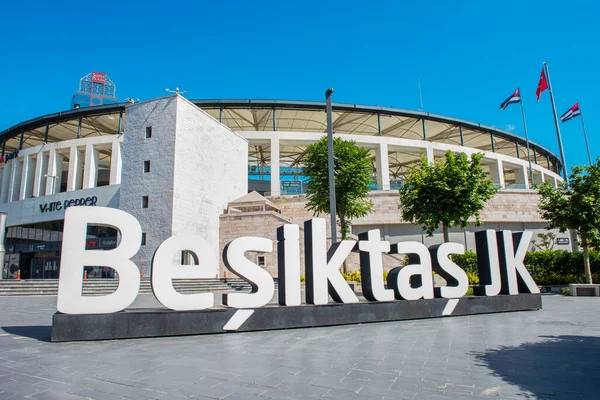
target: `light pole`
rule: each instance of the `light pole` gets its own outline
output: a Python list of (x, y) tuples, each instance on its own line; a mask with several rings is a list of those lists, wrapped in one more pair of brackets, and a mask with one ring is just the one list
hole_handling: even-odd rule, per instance
[(332, 110), (331, 95), (334, 91), (334, 88), (328, 88), (325, 94), (326, 98), (327, 131), (328, 137), (328, 167), (329, 181), (330, 203), (331, 233), (332, 246), (337, 242), (336, 206), (335, 186), (334, 175), (334, 163), (333, 140), (332, 115)]

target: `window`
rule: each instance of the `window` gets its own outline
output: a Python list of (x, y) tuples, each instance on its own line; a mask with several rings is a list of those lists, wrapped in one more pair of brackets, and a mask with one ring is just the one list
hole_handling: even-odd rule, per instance
[(199, 265), (199, 261), (198, 258), (195, 253), (188, 250), (183, 250), (181, 253), (181, 265)]
[(144, 232), (143, 231), (141, 241), (141, 245), (144, 246), (146, 245), (146, 233)]
[(143, 169), (144, 173), (149, 173), (150, 171), (150, 162), (151, 161), (147, 160), (145, 162), (144, 160), (144, 165)]
[(149, 206), (149, 196), (143, 196), (142, 199), (142, 208), (148, 208)]
[(257, 265), (261, 267), (264, 267), (265, 265), (265, 256), (263, 255), (257, 257)]
[(145, 135), (146, 133), (146, 138), (151, 138), (152, 136), (152, 128), (153, 127), (149, 126), (147, 128), (146, 126)]

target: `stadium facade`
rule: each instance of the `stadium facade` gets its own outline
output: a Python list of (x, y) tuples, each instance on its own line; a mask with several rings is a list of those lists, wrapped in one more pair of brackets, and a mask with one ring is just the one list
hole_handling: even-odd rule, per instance
[[(1, 278), (14, 278), (20, 269), (22, 279), (54, 278), (58, 276), (64, 214), (66, 208), (100, 206), (119, 208), (132, 214), (140, 221), (143, 231), (142, 248), (134, 260), (146, 276), (150, 273), (151, 256), (163, 240), (179, 233), (194, 233), (207, 239), (218, 256), (228, 241), (236, 237), (256, 235), (276, 239), (275, 229), (285, 223), (301, 223), (312, 216), (304, 208), (306, 179), (303, 175), (302, 162), (307, 146), (326, 134), (325, 103), (270, 100), (188, 100), (177, 94), (135, 104), (121, 103), (87, 107), (43, 116), (20, 123), (1, 132), (0, 212), (8, 213), (5, 263)], [(333, 103), (333, 129), (336, 136), (353, 140), (370, 151), (374, 169), (371, 197), (376, 210), (367, 217), (353, 221), (353, 235), (372, 229), (380, 229), (382, 238), (395, 242), (402, 240), (417, 240), (428, 244), (440, 241), (440, 236), (425, 237), (420, 228), (401, 220), (397, 205), (397, 190), (409, 168), (423, 155), (433, 161), (449, 150), (467, 153), (484, 152), (484, 170), (501, 190), (482, 213), (484, 226), (450, 230), (451, 240), (464, 243), (468, 249), (474, 249), (473, 231), (483, 229), (544, 230), (546, 225), (537, 211), (538, 197), (532, 185), (547, 181), (554, 185), (563, 180), (558, 172), (562, 167), (555, 154), (535, 143), (526, 144), (524, 139), (509, 132), (467, 121), (428, 113), (389, 108)], [(109, 227), (89, 227), (87, 245), (91, 249), (113, 249), (119, 240), (116, 230)], [(249, 255), (257, 263), (276, 275), (276, 245), (273, 253)], [(112, 277), (110, 268), (89, 266), (89, 277)], [(182, 262), (192, 262), (193, 254), (182, 254)], [(389, 267), (399, 260), (389, 257), (385, 261)]]

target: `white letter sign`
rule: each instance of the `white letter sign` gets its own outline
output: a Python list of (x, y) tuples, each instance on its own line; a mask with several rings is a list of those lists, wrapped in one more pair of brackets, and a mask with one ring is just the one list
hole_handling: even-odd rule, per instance
[[(132, 215), (117, 209), (101, 207), (69, 207), (65, 212), (65, 222), (63, 236), (57, 305), (58, 312), (72, 314), (92, 314), (111, 313), (123, 310), (133, 303), (139, 291), (140, 281), (140, 272), (137, 266), (129, 259), (137, 253), (141, 244), (142, 231), (138, 222)], [(82, 296), (83, 276), (84, 266), (101, 266), (113, 268), (119, 276), (117, 291), (104, 296)], [(115, 227), (121, 234), (121, 240), (117, 248), (110, 250), (86, 250), (87, 228), (90, 224)]]
[(356, 244), (355, 241), (347, 240), (334, 244), (327, 253), (326, 232), (326, 224), (324, 218), (315, 218), (305, 222), (305, 254), (306, 276), (306, 303), (318, 305), (328, 303), (329, 295), (338, 303), (357, 303), (359, 300), (340, 273), (339, 269)]
[[(209, 244), (201, 237), (188, 234), (181, 234), (172, 237), (163, 242), (155, 252), (152, 263), (152, 289), (156, 298), (165, 306), (171, 309), (179, 311), (190, 310), (199, 310), (209, 308), (214, 305), (214, 293), (181, 294), (174, 289), (172, 279), (181, 279), (214, 278), (214, 272), (218, 266), (218, 262)], [(181, 265), (181, 251), (189, 251), (195, 254), (200, 265)]]
[(261, 307), (269, 303), (274, 294), (274, 280), (268, 272), (249, 260), (245, 256), (245, 252), (249, 251), (268, 252), (272, 252), (273, 244), (271, 240), (258, 237), (242, 237), (232, 241), (225, 246), (223, 260), (226, 267), (232, 272), (248, 281), (252, 287), (252, 293), (229, 293), (223, 294), (223, 303), (228, 306), (236, 308), (256, 308)]

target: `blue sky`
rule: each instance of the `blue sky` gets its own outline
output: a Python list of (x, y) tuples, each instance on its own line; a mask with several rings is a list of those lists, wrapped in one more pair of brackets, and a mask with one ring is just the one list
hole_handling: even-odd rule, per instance
[[(600, 30), (597, 21), (600, 5), (593, 1), (422, 1), (418, 2), (300, 1), (155, 2), (151, 1), (51, 2), (37, 0), (5, 3), (0, 14), (0, 108), (0, 130), (42, 114), (68, 109), (79, 78), (93, 70), (106, 72), (117, 85), (117, 97), (147, 99), (164, 95), (164, 87), (186, 89), (189, 99), (240, 98), (323, 100), (326, 88), (335, 87), (334, 101), (419, 110), (418, 78), (421, 82), (425, 111), (470, 120), (523, 134), (519, 105), (513, 105), (501, 112), (498, 105), (520, 85), (525, 106), (530, 138), (557, 153), (558, 149), (548, 92), (536, 103), (535, 93), (543, 61), (548, 62), (559, 116), (580, 98), (593, 158), (600, 155), (599, 123), (596, 111), (600, 108), (598, 70)], [(561, 125), (568, 166), (588, 162), (579, 118)]]

